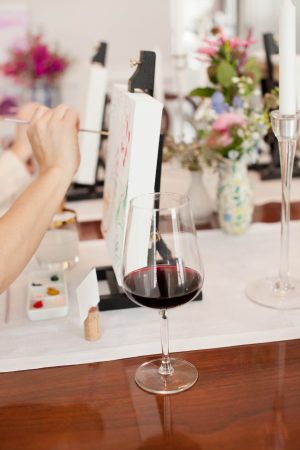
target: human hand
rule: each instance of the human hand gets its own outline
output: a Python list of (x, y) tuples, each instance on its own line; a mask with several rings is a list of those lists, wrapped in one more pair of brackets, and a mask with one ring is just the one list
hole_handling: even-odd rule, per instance
[[(27, 136), (27, 130), (28, 126), (23, 124), (19, 124), (16, 128), (16, 134), (15, 139), (10, 149), (25, 165), (28, 165), (32, 156), (32, 148)], [(34, 102), (25, 104), (19, 108), (17, 113), (16, 118), (22, 120), (31, 121), (34, 114), (40, 105)]]
[(27, 134), (33, 150), (34, 155), (40, 167), (40, 172), (45, 172), (51, 169), (57, 169), (61, 170), (62, 176), (67, 178), (70, 181), (78, 168), (80, 160), (80, 156), (78, 140), (78, 136), (79, 118), (77, 113), (66, 105), (60, 105), (52, 110), (40, 105), (31, 120), (31, 124), (28, 127)]

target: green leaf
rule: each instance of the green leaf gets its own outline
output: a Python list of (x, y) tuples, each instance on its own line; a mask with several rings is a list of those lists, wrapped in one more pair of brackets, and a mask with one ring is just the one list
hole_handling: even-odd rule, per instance
[(224, 49), (224, 54), (226, 59), (228, 60), (230, 59), (231, 51), (230, 41), (228, 40), (226, 40), (223, 45)]
[(236, 70), (234, 68), (230, 63), (226, 61), (222, 61), (218, 67), (217, 70), (217, 77), (218, 81), (222, 86), (227, 87), (231, 86), (233, 77), (237, 76)]
[(253, 79), (255, 84), (259, 82), (261, 78), (261, 71), (257, 63), (257, 61), (254, 57), (250, 57), (244, 66), (243, 70), (246, 75), (251, 75)]
[(217, 76), (217, 68), (219, 64), (219, 61), (215, 61), (214, 63), (210, 65), (207, 69), (207, 74), (208, 72), (209, 79), (213, 84), (217, 84), (218, 83)]
[(215, 89), (208, 87), (200, 88), (202, 87), (198, 88), (197, 88), (191, 91), (190, 94), (191, 96), (200, 97), (210, 97), (214, 94), (215, 90)]

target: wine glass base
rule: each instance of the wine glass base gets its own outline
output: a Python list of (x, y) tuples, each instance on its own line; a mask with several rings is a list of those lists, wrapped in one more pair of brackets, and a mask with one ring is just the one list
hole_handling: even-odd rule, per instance
[(148, 392), (155, 394), (175, 394), (187, 390), (195, 384), (198, 378), (198, 372), (194, 365), (184, 360), (171, 358), (171, 362), (174, 372), (170, 375), (161, 375), (158, 371), (161, 365), (161, 359), (152, 360), (141, 365), (136, 371), (135, 380), (139, 387)]
[(259, 280), (247, 286), (246, 290), (246, 294), (249, 299), (254, 302), (260, 305), (270, 308), (281, 310), (300, 309), (300, 280), (291, 278), (290, 281), (290, 287), (284, 290), (279, 290), (276, 283), (278, 279), (265, 279)]

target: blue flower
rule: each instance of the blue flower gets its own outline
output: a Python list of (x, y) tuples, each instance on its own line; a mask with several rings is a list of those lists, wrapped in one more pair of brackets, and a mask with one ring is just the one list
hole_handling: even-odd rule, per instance
[(239, 96), (235, 96), (233, 99), (232, 105), (233, 103), (234, 108), (238, 109), (242, 109), (243, 107), (243, 103), (244, 103), (241, 97)]
[(217, 92), (214, 93), (211, 98), (212, 106), (214, 110), (217, 114), (221, 114), (226, 111), (228, 111), (229, 106), (225, 103), (223, 94), (222, 93), (217, 91)]

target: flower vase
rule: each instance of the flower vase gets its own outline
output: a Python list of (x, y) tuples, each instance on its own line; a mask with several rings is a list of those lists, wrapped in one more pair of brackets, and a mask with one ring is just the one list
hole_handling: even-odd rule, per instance
[(193, 213), (194, 221), (196, 225), (200, 225), (209, 222), (209, 218), (212, 213), (211, 201), (205, 187), (203, 180), (203, 174), (202, 170), (190, 170), (190, 184), (188, 194), (190, 200), (191, 208)]
[(60, 102), (60, 91), (59, 87), (57, 83), (51, 83), (41, 80), (37, 80), (33, 82), (31, 87), (30, 98), (31, 101), (39, 103), (44, 105), (50, 108), (57, 106)]
[(220, 226), (222, 230), (231, 235), (240, 235), (244, 233), (252, 222), (253, 206), (253, 191), (248, 177), (247, 164), (242, 161), (235, 161), (224, 158), (219, 164), (219, 177), (217, 193), (217, 206)]

